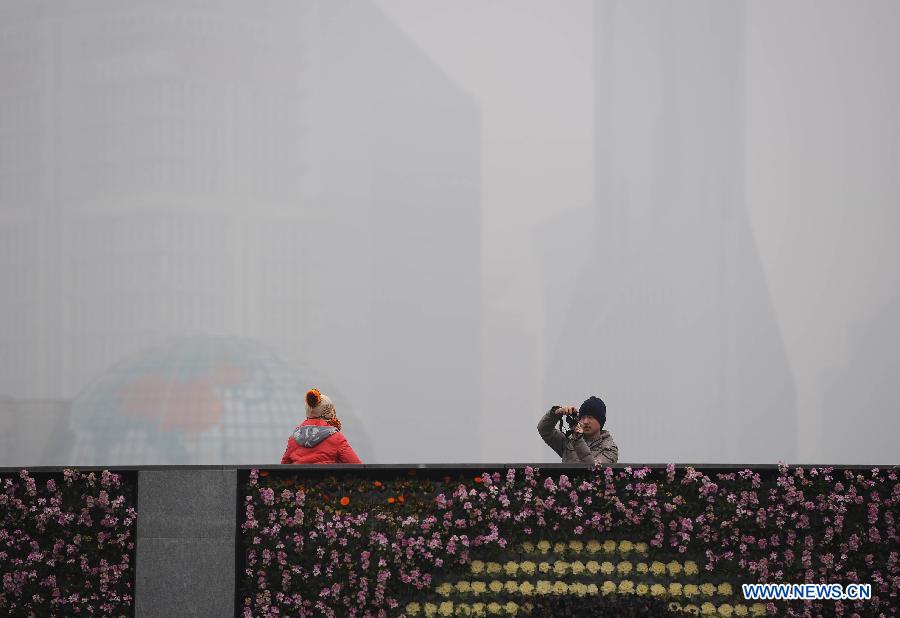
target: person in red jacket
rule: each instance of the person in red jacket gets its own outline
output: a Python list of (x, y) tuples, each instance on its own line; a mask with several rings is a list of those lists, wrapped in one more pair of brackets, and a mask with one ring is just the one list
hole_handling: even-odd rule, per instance
[(362, 463), (340, 430), (341, 423), (336, 414), (334, 405), (331, 400), (314, 387), (306, 393), (306, 420), (296, 428), (290, 438), (281, 461), (282, 464), (324, 464), (347, 463), (358, 464)]

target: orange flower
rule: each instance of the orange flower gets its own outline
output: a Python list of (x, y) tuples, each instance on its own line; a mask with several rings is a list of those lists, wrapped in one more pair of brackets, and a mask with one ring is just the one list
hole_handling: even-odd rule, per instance
[(397, 498), (397, 499), (400, 503), (404, 503), (405, 502), (405, 498), (403, 495), (399, 495)]
[(264, 470), (259, 472), (259, 476), (264, 477), (265, 477), (269, 475), (269, 472)]
[(347, 506), (350, 502), (350, 501), (349, 497), (345, 496), (341, 498), (340, 503), (343, 506)]
[(448, 483), (451, 481), (451, 477), (448, 475), (443, 477), (443, 480)]
[(474, 478), (474, 482), (477, 483), (482, 483), (482, 478), (481, 476), (477, 476), (475, 477)]
[(374, 486), (377, 487), (381, 487), (382, 485), (383, 484), (379, 481), (377, 479), (374, 483)]
[(292, 478), (288, 478), (283, 481), (283, 484), (286, 486), (292, 486), (294, 483), (294, 479)]
[(393, 497), (389, 497), (387, 501), (389, 502), (387, 503), (393, 504), (395, 502), (395, 498)]

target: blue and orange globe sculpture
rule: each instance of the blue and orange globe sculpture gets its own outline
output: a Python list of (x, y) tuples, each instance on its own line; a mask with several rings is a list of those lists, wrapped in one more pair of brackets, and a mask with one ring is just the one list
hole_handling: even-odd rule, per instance
[(140, 353), (117, 364), (81, 392), (72, 405), (69, 439), (69, 462), (74, 465), (260, 464), (278, 462), (293, 428), (305, 415), (304, 394), (311, 385), (317, 385), (334, 399), (341, 418), (352, 421), (354, 443), (366, 450), (365, 438), (349, 404), (333, 387), (310, 372), (295, 369), (261, 344), (240, 338), (191, 337), (174, 341)]

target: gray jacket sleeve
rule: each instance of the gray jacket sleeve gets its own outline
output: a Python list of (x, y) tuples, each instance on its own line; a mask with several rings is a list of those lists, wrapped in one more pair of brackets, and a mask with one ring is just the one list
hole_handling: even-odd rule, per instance
[(561, 457), (562, 457), (566, 439), (563, 433), (554, 427), (560, 417), (551, 410), (542, 416), (537, 426), (538, 432), (543, 440)]
[(576, 454), (581, 463), (594, 464), (595, 460), (594, 454), (583, 437), (580, 437), (572, 442)]

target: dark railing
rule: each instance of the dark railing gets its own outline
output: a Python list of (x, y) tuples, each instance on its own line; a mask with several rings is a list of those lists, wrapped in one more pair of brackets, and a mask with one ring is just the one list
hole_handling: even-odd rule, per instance
[[(460, 504), (438, 507), (434, 499), (439, 493), (449, 497), (460, 484), (483, 493), (485, 474), (500, 473), (502, 486), (510, 469), (517, 480), (504, 489), (521, 513), (535, 506), (523, 501), (521, 489), (528, 464), (497, 463), (489, 464), (297, 465), (117, 466), (110, 471), (118, 474), (138, 514), (131, 559), (134, 599), (131, 610), (139, 615), (176, 614), (217, 615), (260, 613), (260, 606), (247, 597), (273, 589), (246, 575), (252, 542), (242, 526), (247, 520), (247, 504), (255, 505), (257, 516), (267, 513), (261, 489), (304, 486), (306, 511), (344, 522), (350, 513), (368, 512), (372, 529), (388, 530), (410, 513), (454, 513), (454, 519), (466, 515)], [(832, 466), (831, 482), (808, 472), (825, 466), (800, 466), (709, 464), (667, 466), (663, 464), (619, 464), (599, 469), (567, 464), (539, 464), (541, 483), (534, 493), (569, 500), (557, 492), (562, 474), (575, 486), (585, 480), (596, 483), (584, 495), (597, 495), (605, 477), (621, 498), (640, 503), (645, 497), (633, 485), (654, 482), (660, 503), (674, 487), (697, 503), (684, 507), (681, 517), (701, 521), (703, 485), (712, 481), (728, 492), (733, 477), (735, 490), (747, 489), (736, 473), (751, 469), (761, 487), (759, 508), (800, 516), (805, 510), (782, 500), (785, 482), (807, 490), (806, 500), (837, 508), (848, 493), (867, 496), (861, 505), (847, 505), (842, 529), (834, 529), (832, 512), (809, 513), (808, 533), (817, 538), (811, 565), (805, 565), (798, 546), (797, 568), (783, 576), (784, 581), (801, 583), (806, 572), (848, 583), (848, 571), (861, 582), (875, 584), (876, 594), (897, 594), (898, 508), (897, 467), (882, 467), (877, 476), (872, 466)], [(551, 540), (570, 538), (649, 538), (658, 531), (654, 520), (669, 525), (664, 509), (646, 509), (644, 504), (631, 514), (621, 511), (622, 521), (643, 509), (646, 524), (601, 523), (577, 536), (564, 510), (545, 509), (544, 517), (560, 527), (555, 531), (550, 524), (539, 535)], [(311, 576), (315, 561), (309, 558), (317, 543), (308, 543), (305, 553), (291, 555), (303, 574), (290, 590), (306, 599), (319, 599), (322, 579)], [(729, 545), (722, 546), (722, 537), (708, 543), (717, 555), (716, 565), (735, 582), (773, 579), (771, 573), (761, 578), (757, 568), (740, 567), (739, 557), (725, 558)], [(749, 534), (759, 535), (754, 519), (735, 514), (723, 494), (715, 506), (724, 526), (745, 526)], [(840, 555), (852, 533), (860, 537), (857, 552), (837, 571), (818, 560), (824, 554)], [(51, 477), (62, 483), (63, 467), (31, 467), (28, 472), (41, 489)], [(448, 564), (432, 572), (432, 583), (462, 577), (468, 567)], [(484, 542), (479, 555), (520, 560), (527, 555)], [(535, 518), (501, 531), (518, 548), (530, 537), (523, 532)], [(783, 544), (786, 531), (798, 525), (795, 519), (765, 532)], [(311, 614), (321, 613), (322, 607), (335, 608), (339, 616), (347, 612), (336, 596), (324, 606), (311, 606)], [(23, 482), (18, 468), (0, 468), (0, 482), (7, 478)], [(392, 616), (417, 599), (389, 590), (403, 606), (389, 610)], [(282, 613), (296, 613), (302, 606), (272, 601), (271, 607)], [(699, 537), (690, 537), (688, 555), (701, 562)], [(419, 593), (423, 602), (441, 602), (433, 585)], [(15, 515), (8, 503), (0, 506), (5, 528)], [(861, 606), (862, 612), (890, 606), (886, 599)], [(85, 480), (91, 471), (99, 478), (102, 467), (77, 468)], [(348, 550), (356, 554), (373, 549), (364, 543)], [(769, 554), (753, 546), (743, 552), (750, 556)], [(583, 511), (609, 513), (597, 502)], [(490, 496), (480, 499), (485, 508), (497, 505)], [(454, 592), (457, 603), (469, 606), (469, 599)], [(0, 608), (13, 602), (9, 593), (0, 599)], [(553, 479), (554, 490), (541, 490), (546, 479)], [(875, 525), (868, 523), (873, 503), (877, 512)], [(411, 492), (405, 497), (395, 490), (402, 483)], [(381, 602), (367, 598), (363, 606), (371, 609)], [(665, 546), (665, 556), (677, 555), (675, 546)], [(261, 541), (274, 547), (279, 539), (272, 537)], [(64, 604), (49, 611), (68, 613)], [(481, 529), (472, 522), (472, 536)], [(820, 542), (829, 528), (830, 540)], [(803, 482), (794, 472), (801, 467)], [(687, 605), (692, 599), (677, 599)]]

